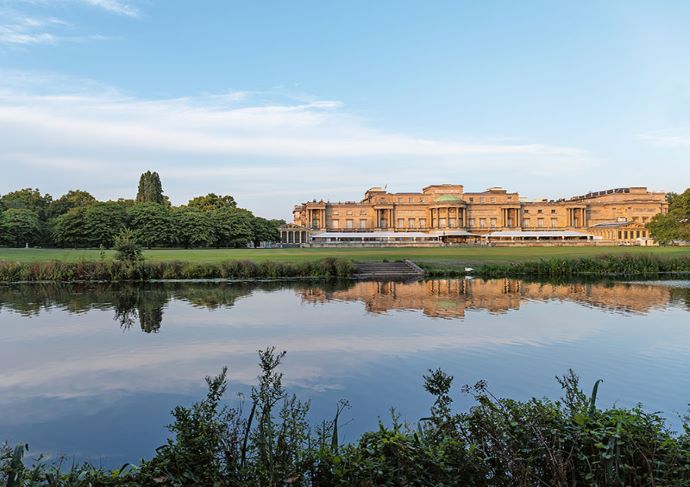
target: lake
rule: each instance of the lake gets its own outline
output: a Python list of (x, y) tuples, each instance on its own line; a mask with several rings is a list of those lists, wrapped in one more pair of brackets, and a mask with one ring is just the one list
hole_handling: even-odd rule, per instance
[(690, 281), (654, 281), (631, 283), (537, 283), (514, 280), (447, 279), (412, 282), (324, 282), (93, 284), (56, 285), (40, 284), (0, 286), (0, 440), (29, 443), (31, 453), (67, 457), (113, 468), (149, 456), (166, 440), (171, 408), (179, 404), (187, 405), (204, 396), (204, 376), (215, 375), (227, 364), (231, 381), (228, 400), (235, 401), (237, 392), (248, 394), (258, 372), (256, 351), (273, 345), (289, 352), (282, 367), (289, 390), (312, 400), (312, 419), (332, 418), (338, 399), (347, 399), (351, 406), (344, 414), (343, 439), (355, 440), (361, 432), (375, 427), (379, 417), (386, 421), (392, 406), (409, 422), (427, 415), (432, 399), (424, 392), (422, 375), (429, 369), (438, 367), (455, 376), (456, 406), (464, 409), (471, 401), (459, 391), (461, 385), (484, 379), (495, 394), (524, 400), (534, 396), (557, 398), (561, 392), (554, 377), (572, 368), (579, 374), (588, 393), (595, 379), (603, 379), (598, 404), (629, 406), (641, 401), (648, 410), (661, 411), (675, 428), (681, 424), (678, 415), (686, 414), (690, 400)]

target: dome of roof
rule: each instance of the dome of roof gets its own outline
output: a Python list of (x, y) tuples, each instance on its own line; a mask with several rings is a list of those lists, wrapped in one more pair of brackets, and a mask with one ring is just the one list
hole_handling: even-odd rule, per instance
[(439, 195), (435, 200), (437, 202), (460, 202), (461, 200), (457, 195), (449, 194)]

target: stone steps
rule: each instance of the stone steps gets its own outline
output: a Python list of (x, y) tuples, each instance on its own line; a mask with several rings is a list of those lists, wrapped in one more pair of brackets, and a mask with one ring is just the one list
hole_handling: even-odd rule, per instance
[(356, 277), (361, 278), (415, 278), (423, 277), (424, 271), (410, 261), (404, 261), (400, 262), (362, 262), (355, 264), (356, 268)]

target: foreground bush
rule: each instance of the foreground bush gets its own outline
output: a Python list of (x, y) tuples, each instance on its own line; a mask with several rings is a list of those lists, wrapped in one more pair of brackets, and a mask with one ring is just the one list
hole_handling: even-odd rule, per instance
[(334, 418), (312, 430), (306, 420), (309, 405), (286, 393), (277, 369), (284, 355), (270, 349), (260, 352), (261, 375), (248, 400), (233, 409), (222, 404), (227, 385), (226, 370), (214, 378), (207, 378), (208, 395), (190, 408), (178, 407), (173, 411), (174, 422), (169, 428), (175, 436), (157, 450), (152, 460), (108, 472), (85, 465), (62, 472), (59, 466), (42, 463), (27, 468), (22, 461), (25, 446), (0, 451), (0, 485), (15, 486), (43, 485), (182, 486), (194, 485), (213, 486), (381, 486), (386, 485), (427, 486), (469, 485), (474, 486), (690, 486), (690, 428), (685, 421), (682, 434), (671, 432), (661, 417), (638, 408), (596, 408), (597, 382), (590, 396), (585, 395), (572, 371), (559, 380), (564, 396), (559, 400), (535, 399), (526, 402), (496, 398), (482, 381), (462, 391), (474, 398), (474, 405), (466, 412), (452, 412), (451, 377), (437, 369), (425, 377), (425, 389), (435, 397), (430, 414), (414, 426), (401, 423), (394, 413), (391, 427), (381, 423), (377, 431), (366, 433), (354, 444), (341, 445), (338, 436), (339, 418), (346, 404), (338, 404)]
[(0, 261), (0, 282), (54, 281), (58, 282), (81, 281), (142, 281), (164, 279), (257, 279), (315, 277), (350, 277), (354, 272), (354, 266), (350, 261), (332, 258), (298, 263), (238, 261), (228, 261), (217, 263), (195, 263), (175, 261), (169, 262), (148, 262), (141, 260), (128, 261), (122, 260), (83, 261), (74, 263), (58, 261), (27, 263)]

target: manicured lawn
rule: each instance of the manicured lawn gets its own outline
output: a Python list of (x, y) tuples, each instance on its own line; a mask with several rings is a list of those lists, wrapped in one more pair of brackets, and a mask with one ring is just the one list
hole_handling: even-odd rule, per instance
[[(295, 262), (318, 259), (331, 256), (358, 261), (373, 260), (391, 260), (408, 259), (421, 263), (440, 265), (476, 265), (482, 263), (513, 262), (535, 260), (553, 257), (578, 257), (608, 254), (652, 254), (664, 256), (690, 256), (690, 248), (686, 247), (649, 248), (639, 247), (527, 247), (505, 248), (454, 247), (450, 248), (422, 248), (308, 249), (203, 249), (186, 250), (182, 249), (161, 249), (145, 251), (145, 259), (152, 261), (166, 261), (177, 260), (195, 262), (217, 262), (226, 260), (245, 259), (257, 261), (272, 260), (284, 262)], [(99, 260), (102, 253), (98, 250), (24, 249), (12, 249), (0, 248), (0, 260), (31, 262), (54, 260), (68, 261), (89, 260)], [(112, 258), (113, 252), (105, 251), (106, 258)]]

